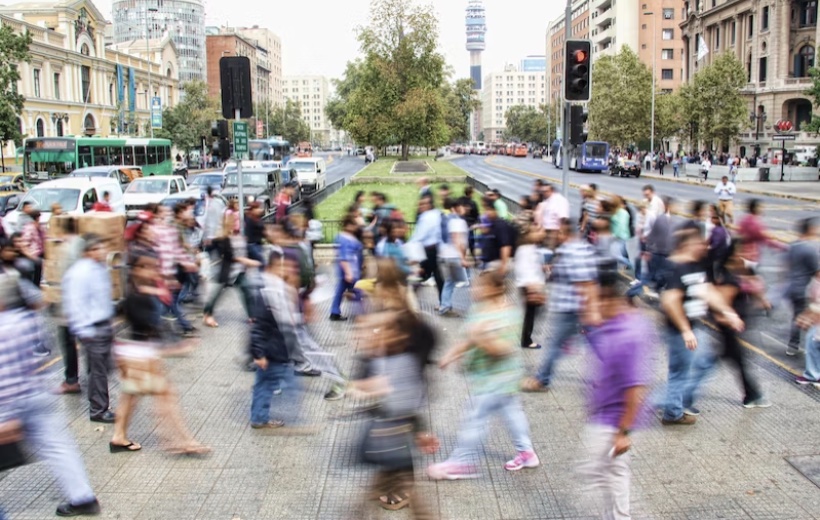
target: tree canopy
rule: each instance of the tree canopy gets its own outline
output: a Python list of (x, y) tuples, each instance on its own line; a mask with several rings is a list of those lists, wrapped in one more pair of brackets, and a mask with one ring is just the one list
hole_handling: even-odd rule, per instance
[(7, 140), (12, 140), (19, 145), (23, 137), (20, 132), (18, 124), (17, 117), (23, 110), (25, 99), (17, 90), (17, 83), (21, 78), (16, 64), (30, 61), (29, 47), (32, 40), (31, 33), (16, 34), (10, 25), (0, 24), (0, 144)]
[[(814, 67), (809, 69), (809, 75), (812, 81), (811, 87), (804, 92), (804, 94), (810, 97), (815, 110), (820, 106), (820, 69)], [(815, 133), (820, 133), (820, 115), (812, 114), (812, 120), (808, 123), (803, 125), (800, 130)]]
[(537, 109), (533, 107), (525, 105), (516, 105), (507, 110), (505, 115), (506, 125), (505, 137), (509, 140), (518, 141), (528, 143), (544, 143), (547, 141), (548, 117), (547, 113), (550, 109), (552, 118), (552, 128), (554, 128), (558, 115), (558, 108), (556, 105), (548, 106), (542, 105)]
[(210, 140), (211, 123), (219, 117), (219, 102), (208, 95), (208, 85), (202, 81), (191, 81), (183, 85), (184, 97), (180, 103), (163, 111), (163, 128), (155, 131), (155, 136), (170, 139), (178, 149), (188, 152), (201, 146), (200, 137), (204, 136)]

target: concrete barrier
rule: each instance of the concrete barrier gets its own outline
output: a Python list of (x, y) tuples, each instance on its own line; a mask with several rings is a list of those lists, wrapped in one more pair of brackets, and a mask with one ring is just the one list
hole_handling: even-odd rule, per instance
[[(759, 168), (769, 168), (770, 172), (769, 177), (770, 181), (779, 181), (781, 173), (781, 164), (760, 164), (754, 168), (738, 168), (737, 179), (742, 182), (759, 181)], [(806, 167), (785, 166), (783, 169), (784, 173), (785, 181), (820, 181), (820, 174), (818, 168)], [(708, 176), (712, 180), (716, 180), (729, 175), (729, 167), (721, 165), (713, 165)], [(686, 164), (682, 171), (686, 177), (698, 178), (701, 177), (699, 164)]]

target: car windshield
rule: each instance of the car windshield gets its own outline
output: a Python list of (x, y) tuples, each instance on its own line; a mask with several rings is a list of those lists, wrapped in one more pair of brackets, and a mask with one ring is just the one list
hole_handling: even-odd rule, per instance
[(223, 176), (221, 175), (199, 175), (195, 178), (194, 178), (190, 184), (191, 187), (195, 186), (202, 187), (212, 186), (215, 187), (221, 187)]
[(0, 184), (8, 184), (13, 182), (14, 180), (14, 176), (12, 175), (0, 175)]
[(293, 161), (288, 164), (288, 169), (294, 169), (298, 172), (315, 172), (316, 168), (316, 163), (312, 162), (302, 161)]
[(28, 192), (21, 202), (31, 202), (42, 212), (50, 212), (52, 205), (56, 203), (60, 205), (63, 211), (73, 211), (77, 209), (80, 192), (78, 189), (60, 188), (34, 188)]
[(96, 170), (91, 171), (75, 170), (68, 176), (73, 177), (108, 177), (108, 171), (104, 171)]
[(168, 189), (168, 179), (139, 179), (130, 183), (130, 184), (125, 193), (154, 194), (160, 194), (167, 193)]
[[(243, 186), (266, 186), (267, 182), (267, 173), (253, 173), (243, 172)], [(238, 186), (238, 176), (236, 173), (228, 174), (227, 181), (227, 186)]]

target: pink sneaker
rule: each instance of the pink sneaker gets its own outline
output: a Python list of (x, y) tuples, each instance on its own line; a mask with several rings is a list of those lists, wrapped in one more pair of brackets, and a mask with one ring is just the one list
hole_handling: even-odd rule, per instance
[(448, 480), (471, 479), (478, 478), (479, 474), (473, 466), (455, 463), (448, 461), (429, 466), (427, 472), (429, 477), (434, 480)]
[(535, 468), (540, 465), (540, 461), (537, 455), (532, 451), (527, 451), (525, 452), (519, 452), (515, 458), (505, 463), (504, 468), (509, 471), (517, 471), (526, 468)]

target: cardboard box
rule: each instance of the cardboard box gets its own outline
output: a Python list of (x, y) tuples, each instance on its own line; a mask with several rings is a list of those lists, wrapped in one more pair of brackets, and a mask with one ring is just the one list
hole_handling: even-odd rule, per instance
[(41, 287), (44, 299), (46, 303), (52, 304), (61, 303), (61, 287), (58, 285), (46, 284)]
[(118, 214), (107, 212), (92, 212), (77, 216), (77, 228), (80, 235), (90, 233), (94, 233), (101, 236), (105, 240), (123, 240), (126, 221), (125, 215)]

